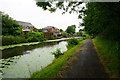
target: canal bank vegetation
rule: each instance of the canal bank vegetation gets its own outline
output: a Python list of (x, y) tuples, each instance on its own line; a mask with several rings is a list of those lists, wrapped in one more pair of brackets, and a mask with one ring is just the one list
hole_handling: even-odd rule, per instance
[[(41, 32), (35, 32), (31, 31), (26, 34), (26, 35), (21, 35), (23, 36), (18, 35), (14, 36), (15, 35), (3, 35), (2, 38), (2, 46), (10, 45), (23, 43), (34, 42), (39, 42), (47, 40), (45, 39), (43, 33)], [(26, 40), (25, 36), (26, 36), (27, 34), (27, 38), (28, 37)]]
[(120, 70), (120, 60), (118, 59), (120, 59), (119, 55), (120, 55), (119, 45), (120, 45), (118, 42), (112, 41), (105, 39), (104, 39), (100, 37), (96, 37), (94, 40), (95, 45), (99, 54), (102, 61), (106, 69), (106, 70), (109, 74), (111, 78), (113, 78), (120, 77), (120, 72), (119, 74)]
[(35, 72), (32, 76), (31, 74), (31, 78), (41, 78), (46, 79), (47, 78), (51, 78), (55, 76), (56, 76), (56, 75), (62, 67), (67, 61), (68, 60), (69, 60), (71, 56), (75, 53), (76, 49), (86, 40), (83, 39), (79, 39), (78, 41), (80, 42), (76, 45), (75, 45), (68, 50), (69, 51), (64, 52), (64, 55), (62, 55), (57, 58), (49, 65), (40, 71)]
[[(20, 26), (16, 20), (14, 20), (10, 17), (9, 16), (8, 14), (4, 14), (4, 13), (0, 11), (0, 13), (2, 16), (2, 36), (0, 36), (0, 39), (2, 39), (2, 46), (10, 45), (24, 43), (32, 42), (45, 41), (46, 39), (44, 37), (43, 33), (38, 31), (35, 32), (35, 31), (31, 31), (26, 34), (24, 33), (22, 29), (24, 28), (22, 27), (20, 27)], [(34, 29), (36, 30), (36, 28)]]
[(58, 48), (55, 52), (51, 52), (53, 56), (54, 54), (55, 58), (58, 58), (59, 56), (65, 54), (61, 52), (60, 48)]

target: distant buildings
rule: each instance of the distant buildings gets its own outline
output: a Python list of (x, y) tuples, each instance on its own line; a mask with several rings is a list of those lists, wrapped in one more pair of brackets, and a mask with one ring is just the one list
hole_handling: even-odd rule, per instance
[(43, 27), (42, 31), (44, 35), (45, 38), (50, 39), (52, 35), (53, 36), (56, 38), (61, 38), (61, 32), (60, 34), (59, 29), (53, 26), (48, 26), (44, 28)]
[(23, 28), (23, 32), (26, 34), (28, 32), (32, 30), (33, 31), (34, 31), (34, 27), (31, 23), (19, 21), (17, 21), (21, 28), (22, 27)]
[[(62, 35), (59, 31), (59, 29), (53, 26), (48, 26), (44, 28), (43, 27), (42, 31), (44, 35), (44, 36), (46, 39), (50, 39), (51, 37), (60, 38), (61, 38), (61, 34)], [(30, 23), (21, 21), (17, 21), (20, 26), (22, 29), (24, 33), (25, 34), (32, 30), (33, 31), (35, 31), (35, 27)]]

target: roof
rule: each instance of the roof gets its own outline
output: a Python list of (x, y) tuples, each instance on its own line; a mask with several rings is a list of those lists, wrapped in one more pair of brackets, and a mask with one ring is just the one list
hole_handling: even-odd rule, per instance
[(52, 28), (59, 29), (53, 26), (48, 26), (42, 29), (48, 29)]
[(17, 21), (19, 25), (24, 26), (34, 26), (32, 24), (27, 22)]

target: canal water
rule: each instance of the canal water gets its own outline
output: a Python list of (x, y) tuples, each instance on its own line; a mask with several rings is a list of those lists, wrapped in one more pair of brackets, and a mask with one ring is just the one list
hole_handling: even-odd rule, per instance
[(61, 52), (63, 52), (67, 51), (67, 46), (66, 48), (67, 43), (66, 41), (62, 41), (60, 42), (54, 42), (44, 43), (40, 43), (35, 45), (23, 46), (17, 47), (6, 49), (2, 51), (2, 59), (0, 59), (0, 77), (11, 78), (29, 78), (31, 74), (32, 74), (37, 71), (39, 71), (43, 68), (47, 66), (48, 64), (52, 63), (52, 61), (56, 58), (50, 53), (56, 51), (57, 48), (60, 48), (61, 50)]

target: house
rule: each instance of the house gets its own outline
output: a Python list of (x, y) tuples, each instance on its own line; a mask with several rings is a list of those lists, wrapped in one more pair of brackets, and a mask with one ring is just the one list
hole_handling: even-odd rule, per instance
[(34, 31), (34, 27), (31, 23), (19, 21), (17, 21), (20, 26), (20, 28), (21, 26), (24, 33), (25, 34), (32, 30), (33, 31)]
[(44, 28), (43, 27), (42, 31), (44, 35), (45, 38), (50, 39), (52, 35), (53, 36), (56, 38), (61, 38), (61, 32), (60, 34), (59, 29), (53, 26), (48, 26)]

